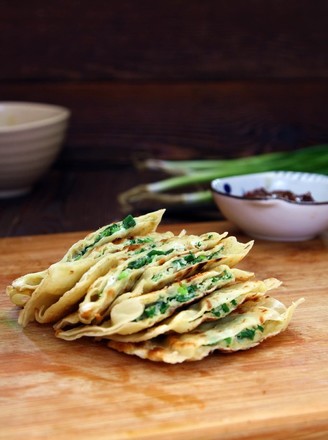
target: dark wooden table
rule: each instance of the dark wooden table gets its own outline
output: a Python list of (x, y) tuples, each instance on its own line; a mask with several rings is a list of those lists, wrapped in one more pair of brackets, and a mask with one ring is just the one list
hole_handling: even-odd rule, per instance
[[(33, 235), (86, 230), (92, 230), (116, 220), (120, 219), (127, 214), (120, 205), (117, 198), (118, 194), (142, 182), (155, 181), (155, 176), (138, 171), (132, 166), (117, 166), (100, 169), (93, 168), (85, 169), (64, 168), (55, 167), (25, 196), (9, 199), (0, 199), (0, 237), (12, 236)], [(163, 223), (205, 221), (219, 219), (220, 215), (215, 206), (206, 206), (187, 209), (169, 209), (164, 216)], [(162, 208), (163, 205), (149, 204), (145, 206), (136, 206), (131, 212), (136, 215), (146, 210)]]
[[(147, 176), (136, 171), (132, 164), (136, 155), (169, 159), (230, 158), (281, 150), (285, 151), (328, 142), (328, 88), (327, 25), (328, 1), (317, 0), (314, 7), (306, 0), (277, 1), (245, 0), (162, 0), (155, 3), (149, 0), (99, 1), (91, 11), (88, 0), (47, 2), (36, 0), (20, 3), (11, 0), (2, 2), (0, 25), (2, 62), (0, 72), (0, 101), (31, 101), (58, 104), (70, 108), (72, 116), (63, 154), (56, 166), (27, 196), (10, 200), (0, 200), (0, 236), (30, 235), (93, 229), (123, 216), (117, 200), (117, 194), (143, 181), (154, 181), (158, 176)], [(169, 211), (164, 218), (165, 222), (185, 222), (215, 220), (218, 215), (217, 210), (199, 208), (191, 210)]]

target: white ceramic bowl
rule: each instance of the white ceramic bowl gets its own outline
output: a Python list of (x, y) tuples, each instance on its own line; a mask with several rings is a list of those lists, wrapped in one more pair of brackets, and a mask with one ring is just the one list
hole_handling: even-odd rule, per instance
[(41, 178), (54, 162), (60, 151), (65, 135), (70, 115), (70, 111), (64, 107), (47, 104), (23, 102), (0, 102), (0, 197), (14, 197), (28, 192), (36, 181)]
[[(211, 184), (214, 200), (224, 216), (249, 235), (255, 238), (280, 241), (302, 241), (310, 239), (328, 230), (328, 177), (324, 175), (296, 172), (275, 171), (215, 179)], [(276, 198), (249, 199), (244, 197), (245, 192), (254, 190), (262, 187), (270, 192), (277, 190), (289, 190), (296, 194), (303, 194), (310, 192), (315, 202), (294, 202)]]

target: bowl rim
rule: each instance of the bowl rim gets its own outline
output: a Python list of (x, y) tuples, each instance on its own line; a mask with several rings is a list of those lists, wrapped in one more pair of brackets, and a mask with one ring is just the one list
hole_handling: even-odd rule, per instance
[(268, 172), (263, 172), (246, 174), (234, 175), (213, 179), (211, 182), (211, 192), (227, 198), (239, 200), (243, 202), (250, 202), (254, 203), (259, 202), (270, 202), (274, 201), (278, 203), (287, 203), (291, 204), (295, 206), (307, 206), (312, 207), (315, 205), (328, 205), (328, 200), (321, 202), (316, 201), (312, 202), (300, 201), (299, 202), (281, 198), (269, 197), (246, 198), (246, 197), (235, 195), (220, 191), (214, 186), (216, 182), (223, 181), (223, 179), (228, 179), (242, 177), (265, 176), (276, 175), (282, 175), (298, 177), (313, 177), (318, 178), (319, 182), (322, 179), (328, 181), (328, 176), (323, 174), (293, 171), (266, 171)]
[(21, 123), (10, 126), (0, 126), (0, 133), (7, 133), (20, 131), (28, 129), (32, 129), (41, 127), (49, 125), (66, 120), (71, 116), (71, 111), (67, 107), (59, 105), (40, 102), (20, 101), (0, 101), (0, 112), (2, 107), (6, 107), (8, 108), (17, 106), (23, 108), (33, 107), (37, 107), (41, 109), (50, 109), (57, 110), (56, 114), (42, 119), (28, 122)]

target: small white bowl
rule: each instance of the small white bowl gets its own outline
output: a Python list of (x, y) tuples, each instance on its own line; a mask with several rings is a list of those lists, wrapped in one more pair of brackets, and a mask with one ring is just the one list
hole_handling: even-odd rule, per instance
[(0, 197), (4, 198), (22, 195), (28, 192), (36, 181), (42, 177), (54, 162), (58, 155), (63, 143), (70, 115), (70, 111), (64, 107), (47, 104), (23, 102), (0, 102)]
[[(298, 172), (274, 171), (215, 179), (211, 184), (214, 199), (221, 213), (228, 219), (249, 235), (255, 238), (277, 241), (303, 241), (313, 238), (328, 229), (328, 177), (323, 175)], [(264, 188), (270, 192), (277, 190), (288, 190), (296, 194), (303, 194), (310, 192), (315, 202), (295, 202), (277, 198), (269, 198), (253, 199), (245, 198), (244, 194), (248, 191), (252, 191), (259, 188)]]

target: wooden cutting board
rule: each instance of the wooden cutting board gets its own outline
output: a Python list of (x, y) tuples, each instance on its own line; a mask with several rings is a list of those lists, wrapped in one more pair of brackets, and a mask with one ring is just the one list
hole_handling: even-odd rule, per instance
[[(24, 330), (17, 325), (18, 311), (5, 295), (5, 286), (19, 275), (43, 269), (61, 257), (70, 245), (86, 234), (82, 233), (0, 239), (1, 335), (0, 394), (0, 439), (6, 439), (170, 439), (328, 439), (328, 261), (327, 244), (322, 238), (301, 243), (277, 243), (257, 240), (251, 252), (238, 267), (254, 271), (258, 278), (275, 276), (283, 281), (283, 286), (273, 294), (287, 305), (302, 296), (307, 300), (298, 308), (288, 329), (283, 333), (248, 351), (224, 355), (216, 353), (201, 361), (176, 365), (158, 364), (121, 354), (91, 340), (65, 341), (56, 339), (50, 326), (31, 324)], [(246, 242), (248, 237), (238, 234), (228, 222), (212, 222), (162, 228), (177, 231), (185, 227), (189, 233), (226, 230)]]

